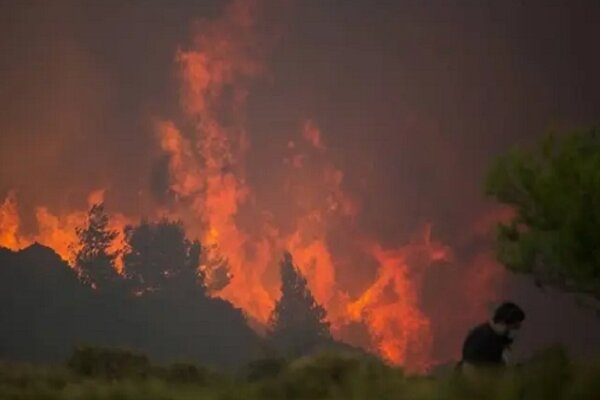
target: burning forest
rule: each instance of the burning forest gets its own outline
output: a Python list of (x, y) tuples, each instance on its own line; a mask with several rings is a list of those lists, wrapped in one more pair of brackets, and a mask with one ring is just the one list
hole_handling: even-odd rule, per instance
[[(111, 265), (119, 279), (128, 280), (127, 254), (131, 254), (132, 228), (165, 220), (180, 224), (189, 243), (199, 243), (200, 255), (194, 267), (209, 297), (226, 301), (243, 312), (246, 323), (261, 335), (270, 329), (270, 319), (281, 294), (280, 260), (288, 251), (316, 301), (324, 310), (332, 338), (375, 354), (387, 362), (419, 372), (458, 356), (457, 344), (466, 326), (486, 316), (488, 305), (500, 299), (505, 275), (484, 244), (494, 223), (512, 218), (511, 209), (486, 209), (461, 222), (451, 235), (439, 229), (435, 214), (410, 224), (412, 233), (386, 236), (384, 231), (392, 222), (403, 225), (402, 216), (384, 214), (376, 218), (386, 220), (381, 232), (365, 221), (374, 209), (389, 210), (385, 196), (374, 192), (367, 180), (385, 179), (386, 169), (373, 170), (356, 161), (366, 172), (361, 175), (340, 160), (339, 138), (330, 140), (332, 136), (345, 134), (324, 128), (335, 124), (308, 113), (294, 120), (293, 129), (282, 129), (269, 142), (259, 135), (261, 126), (251, 122), (253, 96), (276, 79), (270, 64), (285, 47), (286, 23), (273, 17), (271, 2), (233, 0), (209, 18), (196, 20), (187, 39), (171, 50), (169, 86), (176, 100), (168, 109), (144, 111), (145, 162), (119, 163), (116, 173), (93, 175), (81, 186), (57, 183), (50, 207), (44, 197), (31, 197), (17, 185), (6, 187), (5, 197), (0, 203), (0, 246), (17, 252), (37, 243), (52, 249), (77, 273), (81, 273), (76, 256), (81, 249), (80, 233), (89, 223), (89, 210), (102, 205), (108, 216), (106, 229), (115, 233), (110, 239)], [(400, 139), (400, 146), (425, 143), (432, 159), (444, 160), (438, 174), (447, 177), (461, 162), (447, 142), (424, 134), (433, 127), (415, 131), (415, 139)], [(128, 193), (120, 192), (119, 175), (135, 174), (144, 184)], [(405, 116), (409, 129), (420, 121), (417, 114)], [(442, 207), (444, 198), (415, 201)], [(456, 173), (454, 190), (468, 192)], [(280, 109), (273, 109), (273, 124), (279, 120)], [(361, 159), (360, 151), (348, 157)], [(144, 64), (136, 67), (143, 75)]]
[[(199, 25), (188, 46), (178, 50), (175, 57), (182, 117), (180, 121), (155, 118), (156, 143), (168, 161), (168, 203), (155, 208), (148, 215), (125, 215), (110, 211), (110, 226), (121, 235), (112, 242), (115, 254), (124, 252), (122, 235), (126, 225), (143, 217), (157, 219), (166, 216), (183, 222), (187, 233), (202, 243), (203, 253), (199, 268), (206, 275), (208, 288), (212, 296), (219, 297), (242, 309), (251, 321), (264, 329), (279, 295), (278, 262), (284, 251), (289, 251), (306, 277), (318, 303), (324, 305), (334, 338), (345, 340), (347, 327), (358, 324), (366, 330), (367, 340), (359, 344), (392, 363), (423, 370), (431, 364), (433, 335), (430, 320), (420, 305), (421, 284), (425, 273), (429, 268), (447, 268), (442, 264), (452, 258), (452, 249), (435, 239), (428, 225), (408, 243), (390, 248), (367, 236), (355, 222), (360, 210), (360, 197), (344, 190), (344, 172), (331, 161), (325, 132), (321, 132), (317, 122), (309, 118), (299, 124), (297, 132), (289, 135), (286, 147), (273, 156), (281, 159), (280, 174), (267, 183), (274, 208), (263, 205), (245, 176), (247, 158), (252, 149), (252, 136), (245, 125), (246, 103), (252, 83), (267, 74), (266, 51), (273, 41), (256, 33), (262, 7), (258, 3), (237, 1), (228, 6), (222, 18)], [(2, 235), (1, 246), (17, 250), (36, 242), (51, 247), (64, 259), (72, 262), (73, 246), (77, 242), (76, 228), (85, 224), (87, 208), (56, 215), (43, 206), (36, 207), (37, 234), (23, 235), (19, 229), (18, 194), (12, 191), (3, 202), (0, 223)], [(354, 294), (338, 283), (340, 274), (351, 273), (336, 267), (337, 255), (331, 251), (330, 240), (342, 240), (346, 259), (357, 259), (375, 266), (374, 278)], [(107, 188), (99, 188), (88, 196), (88, 206), (101, 203)], [(122, 260), (117, 257), (116, 268), (122, 268)]]

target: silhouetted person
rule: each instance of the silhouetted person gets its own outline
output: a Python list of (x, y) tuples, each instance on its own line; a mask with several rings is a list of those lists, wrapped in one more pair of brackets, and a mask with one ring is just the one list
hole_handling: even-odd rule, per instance
[(506, 358), (516, 334), (525, 318), (525, 312), (517, 305), (510, 302), (505, 302), (497, 308), (491, 321), (482, 324), (474, 328), (468, 335), (463, 345), (462, 354), (462, 359), (459, 365), (463, 370), (475, 367), (496, 367), (506, 365)]

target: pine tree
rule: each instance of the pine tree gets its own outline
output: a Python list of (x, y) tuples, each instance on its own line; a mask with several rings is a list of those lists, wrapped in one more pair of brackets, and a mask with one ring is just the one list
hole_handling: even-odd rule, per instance
[(513, 272), (531, 274), (540, 285), (548, 284), (564, 290), (590, 294), (600, 301), (600, 215), (600, 129), (592, 128), (551, 134), (532, 147), (515, 149), (499, 157), (489, 170), (486, 180), (486, 194), (514, 210), (511, 222), (498, 224), (496, 234), (496, 248), (498, 260)]
[(308, 352), (316, 346), (330, 340), (329, 324), (326, 320), (326, 312), (323, 307), (316, 302), (308, 286), (305, 278), (296, 266), (294, 266), (291, 254), (285, 253), (280, 265), (281, 279), (281, 296), (275, 307), (270, 319), (270, 329), (269, 336), (276, 347), (293, 356), (299, 356)]
[(79, 269), (82, 274), (84, 279), (98, 289), (105, 289), (119, 278), (115, 268), (115, 260), (118, 254), (110, 251), (109, 249), (112, 243), (118, 235), (117, 231), (108, 229), (109, 218), (104, 209), (103, 203), (99, 203), (92, 206), (88, 213), (88, 217), (86, 222), (83, 226), (76, 228), (76, 232), (78, 240), (78, 245), (74, 255), (74, 264)]

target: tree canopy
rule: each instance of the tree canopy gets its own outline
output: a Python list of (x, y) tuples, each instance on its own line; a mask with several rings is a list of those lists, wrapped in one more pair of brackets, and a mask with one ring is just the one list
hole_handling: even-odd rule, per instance
[(517, 148), (498, 158), (488, 173), (485, 186), (486, 194), (513, 208), (516, 213), (510, 222), (500, 224), (497, 228), (496, 247), (498, 260), (512, 271), (532, 274), (540, 283), (553, 285), (568, 290), (591, 294), (600, 299), (600, 131), (596, 129), (585, 129), (558, 134), (551, 134), (531, 148)]
[(326, 313), (323, 307), (316, 302), (308, 286), (307, 281), (298, 268), (294, 265), (291, 254), (285, 253), (280, 265), (281, 281), (281, 296), (271, 316), (270, 327), (270, 337), (276, 347), (295, 356), (303, 354), (319, 344), (330, 339), (329, 324), (326, 320)]
[(125, 227), (125, 234), (127, 249), (123, 257), (125, 272), (127, 276), (133, 280), (135, 286), (143, 290), (155, 290), (160, 288), (165, 289), (170, 283), (179, 282), (178, 288), (182, 289), (183, 285), (194, 285), (203, 283), (203, 277), (199, 275), (198, 268), (200, 252), (200, 244), (196, 241), (187, 240), (184, 228), (181, 222), (163, 219), (157, 222), (142, 221), (139, 225)]

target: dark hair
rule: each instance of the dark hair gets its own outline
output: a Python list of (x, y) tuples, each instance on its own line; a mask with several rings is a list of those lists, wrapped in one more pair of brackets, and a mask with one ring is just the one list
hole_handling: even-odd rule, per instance
[(493, 322), (496, 323), (513, 324), (522, 322), (525, 318), (525, 313), (519, 306), (514, 303), (510, 302), (505, 302), (499, 306), (495, 312), (493, 319)]

